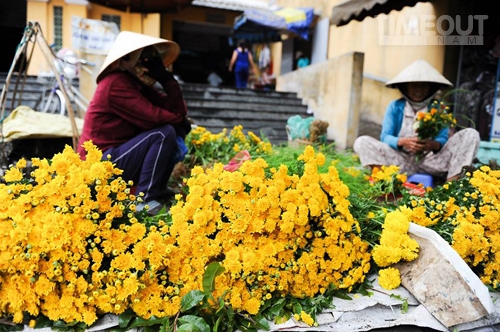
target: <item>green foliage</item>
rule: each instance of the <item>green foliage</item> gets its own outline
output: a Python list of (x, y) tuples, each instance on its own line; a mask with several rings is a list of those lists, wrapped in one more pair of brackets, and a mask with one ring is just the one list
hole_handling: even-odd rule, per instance
[(24, 328), (24, 326), (20, 324), (14, 325), (6, 323), (4, 325), (0, 320), (0, 332), (18, 331), (22, 331)]
[(215, 262), (213, 262), (207, 266), (205, 274), (203, 280), (203, 290), (205, 294), (212, 294), (210, 293), (214, 290), (215, 284), (215, 278), (219, 275), (224, 271), (224, 269), (219, 263)]
[(407, 298), (403, 298), (402, 296), (395, 294), (391, 294), (390, 297), (398, 300), (402, 301), (402, 305), (401, 312), (403, 313), (407, 313), (408, 311), (408, 302)]
[[(176, 331), (197, 331), (201, 332), (216, 331), (249, 331), (270, 330), (269, 321), (273, 321), (277, 324), (284, 323), (295, 314), (299, 314), (303, 311), (307, 313), (315, 320), (318, 315), (326, 309), (334, 308), (334, 298), (351, 299), (346, 290), (341, 290), (332, 285), (325, 293), (313, 298), (276, 297), (266, 301), (262, 306), (259, 315), (249, 315), (234, 311), (223, 299), (224, 295), (216, 300), (212, 298), (215, 277), (223, 271), (223, 267), (218, 262), (213, 262), (207, 268), (203, 279), (204, 291), (196, 290), (190, 292), (183, 297), (181, 303), (181, 310), (174, 316), (160, 319), (153, 317), (147, 320), (137, 317), (132, 310), (128, 310), (119, 316), (119, 327), (123, 330), (134, 328), (153, 328), (157, 331), (171, 332)], [(368, 289), (371, 284), (367, 281), (356, 291), (365, 295), (371, 295)], [(211, 298), (212, 304), (208, 303)], [(214, 307), (213, 303), (218, 303)]]

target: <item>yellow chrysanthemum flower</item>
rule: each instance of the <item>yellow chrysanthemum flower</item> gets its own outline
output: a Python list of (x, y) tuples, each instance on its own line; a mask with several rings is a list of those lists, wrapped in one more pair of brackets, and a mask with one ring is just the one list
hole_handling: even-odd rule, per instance
[(401, 279), (399, 270), (395, 268), (389, 267), (390, 268), (381, 269), (379, 272), (378, 281), (381, 287), (385, 289), (390, 290), (394, 289), (400, 286), (401, 282)]

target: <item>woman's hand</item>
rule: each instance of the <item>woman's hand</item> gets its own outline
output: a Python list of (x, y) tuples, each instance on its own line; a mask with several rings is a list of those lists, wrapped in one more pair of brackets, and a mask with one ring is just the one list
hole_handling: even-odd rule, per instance
[(407, 151), (411, 153), (419, 153), (431, 151), (436, 151), (440, 149), (440, 143), (436, 141), (432, 140), (421, 140), (416, 137), (405, 137), (403, 138), (399, 138), (398, 142), (398, 146), (403, 148)]
[(404, 138), (399, 138), (398, 143), (398, 147), (401, 147), (407, 151), (411, 153), (420, 153), (424, 151), (426, 145), (424, 141), (418, 139), (418, 137), (402, 137)]
[(441, 146), (441, 145), (438, 141), (432, 140), (423, 140), (420, 142), (424, 142), (424, 151), (431, 151), (436, 152), (440, 150)]
[(142, 66), (146, 69), (145, 74), (150, 77), (161, 83), (164, 83), (174, 79), (173, 74), (167, 70), (160, 57), (151, 57), (147, 58), (141, 59), (140, 64)]
[(147, 75), (147, 70), (144, 66), (137, 64), (139, 65), (134, 66), (134, 70), (137, 78), (144, 84), (147, 86), (151, 86), (155, 84), (156, 82), (156, 80), (151, 77)]

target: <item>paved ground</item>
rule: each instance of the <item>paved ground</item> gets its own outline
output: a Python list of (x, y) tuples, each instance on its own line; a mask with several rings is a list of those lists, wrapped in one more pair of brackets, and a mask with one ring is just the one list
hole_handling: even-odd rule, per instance
[(358, 136), (366, 135), (371, 136), (377, 139), (380, 139), (381, 125), (368, 120), (360, 119), (360, 122), (358, 130)]

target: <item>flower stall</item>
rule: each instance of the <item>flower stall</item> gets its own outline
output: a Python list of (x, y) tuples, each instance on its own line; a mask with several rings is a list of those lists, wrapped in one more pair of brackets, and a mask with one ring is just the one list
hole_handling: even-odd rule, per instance
[[(121, 172), (90, 142), (85, 143), (86, 159), (82, 161), (70, 146), (49, 160), (44, 159), (20, 160), (4, 174), (0, 186), (0, 329), (36, 329), (44, 327), (65, 330), (105, 329), (167, 331), (249, 331), (299, 328), (326, 331), (351, 324), (353, 330), (363, 330), (361, 325), (354, 329), (353, 313), (360, 313), (363, 318), (387, 315), (377, 304), (390, 306), (395, 318), (390, 326), (420, 321), (430, 328), (442, 329), (444, 325), (402, 286), (402, 264), (409, 266), (418, 259), (422, 248), (411, 231), (413, 225), (420, 225), (442, 238), (495, 297), (498, 286), (500, 233), (499, 228), (500, 171), (485, 166), (457, 180), (415, 195), (405, 188), (406, 177), (394, 166), (381, 167), (372, 173), (361, 167), (355, 154), (335, 151), (334, 146), (310, 145), (303, 148), (273, 146), (253, 133), (244, 134), (241, 125), (215, 135), (200, 127), (194, 128), (187, 138), (189, 153), (185, 161), (177, 166), (185, 169), (184, 176), (175, 177), (179, 192), (170, 208), (153, 217), (134, 209), (143, 200), (121, 176)], [(490, 324), (500, 317), (486, 312), (482, 326)]]

